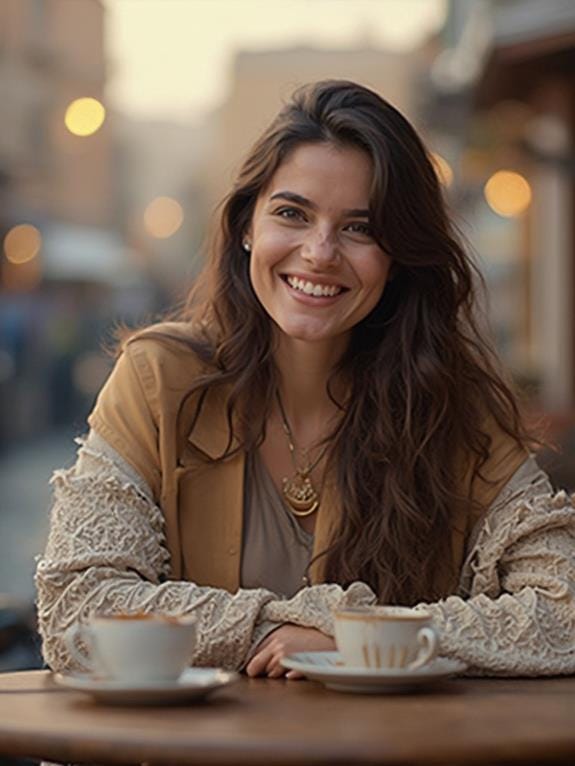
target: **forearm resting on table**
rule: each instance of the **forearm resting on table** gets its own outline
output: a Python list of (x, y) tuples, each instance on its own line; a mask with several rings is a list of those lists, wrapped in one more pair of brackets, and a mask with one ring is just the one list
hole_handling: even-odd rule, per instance
[(470, 666), (469, 673), (477, 675), (526, 675), (533, 676), (575, 673), (575, 511), (573, 499), (564, 492), (554, 494), (545, 475), (533, 464), (524, 468), (518, 482), (510, 482), (510, 491), (504, 492), (481, 523), (462, 573), (460, 589), (464, 597), (452, 596), (436, 604), (421, 604), (418, 608), (430, 611), (440, 632), (440, 647), (443, 654), (458, 657)]
[(198, 665), (240, 667), (251, 647), (251, 638), (262, 605), (276, 596), (265, 590), (241, 591), (233, 595), (219, 589), (200, 587), (188, 582), (170, 581), (170, 557), (165, 543), (163, 516), (142, 484), (107, 457), (82, 446), (75, 467), (54, 474), (54, 500), (49, 537), (44, 555), (39, 559), (36, 576), (39, 624), (45, 659), (54, 670), (70, 669), (74, 666), (63, 637), (69, 626), (79, 621), (85, 621), (96, 612), (124, 612), (155, 611), (167, 614), (194, 614), (198, 620), (198, 636), (192, 659)]
[(194, 614), (198, 621), (198, 637), (192, 657), (194, 664), (241, 668), (265, 635), (277, 625), (289, 622), (330, 632), (331, 610), (335, 605), (361, 603), (374, 598), (367, 586), (349, 588), (347, 592), (335, 585), (312, 586), (287, 601), (264, 589), (240, 590), (234, 594), (215, 588), (199, 586), (189, 582), (170, 580), (170, 561), (164, 537), (162, 513), (146, 492), (105, 457), (91, 454), (84, 449), (84, 463), (54, 475), (54, 500), (49, 538), (44, 555), (39, 559), (36, 576), (39, 625), (46, 662), (55, 670), (71, 669), (73, 665), (62, 636), (74, 622), (85, 621), (95, 612), (130, 613), (143, 611), (170, 614)]

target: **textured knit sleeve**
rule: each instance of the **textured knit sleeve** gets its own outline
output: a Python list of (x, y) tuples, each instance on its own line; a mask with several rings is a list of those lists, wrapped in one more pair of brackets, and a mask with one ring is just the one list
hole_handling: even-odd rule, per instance
[(502, 490), (472, 534), (470, 548), (461, 575), (459, 593), (435, 604), (422, 604), (417, 607), (431, 611), (441, 634), (441, 653), (464, 660), (470, 667), (470, 673), (480, 675), (522, 675), (531, 676), (575, 673), (575, 500), (564, 492), (554, 493), (546, 475), (538, 467), (534, 459), (530, 457)]
[[(346, 592), (337, 586), (316, 586), (304, 597), (283, 603), (276, 595), (264, 589), (240, 589), (233, 595), (222, 589), (200, 586), (190, 582), (170, 580), (170, 560), (165, 541), (163, 516), (147, 483), (101, 436), (92, 431), (86, 442), (81, 442), (77, 463), (72, 468), (56, 472), (53, 478), (54, 498), (49, 536), (45, 552), (38, 560), (36, 576), (38, 616), (45, 661), (56, 671), (77, 669), (64, 641), (65, 631), (76, 623), (87, 621), (94, 613), (127, 613), (152, 612), (170, 615), (195, 615), (198, 621), (197, 641), (191, 658), (194, 665), (241, 668), (261, 638), (271, 629), (288, 620), (322, 629), (332, 606), (364, 603), (365, 589), (353, 585)], [(268, 616), (260, 612), (267, 603), (277, 606)]]

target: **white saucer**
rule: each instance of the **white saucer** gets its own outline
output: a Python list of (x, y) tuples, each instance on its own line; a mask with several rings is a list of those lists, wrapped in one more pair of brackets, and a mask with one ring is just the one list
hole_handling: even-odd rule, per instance
[(416, 670), (384, 669), (373, 669), (343, 666), (338, 652), (302, 652), (290, 655), (281, 661), (284, 667), (298, 671), (308, 678), (323, 683), (327, 688), (339, 691), (361, 693), (393, 693), (421, 689), (455, 674), (462, 673), (467, 667), (462, 661), (440, 657), (433, 660), (423, 667)]
[(180, 703), (203, 698), (211, 692), (226, 686), (238, 680), (239, 676), (237, 673), (216, 668), (187, 668), (175, 682), (150, 683), (143, 685), (129, 684), (125, 682), (102, 678), (98, 679), (88, 675), (54, 674), (54, 681), (60, 686), (77, 691), (88, 693), (97, 700), (108, 704), (125, 705), (156, 705)]

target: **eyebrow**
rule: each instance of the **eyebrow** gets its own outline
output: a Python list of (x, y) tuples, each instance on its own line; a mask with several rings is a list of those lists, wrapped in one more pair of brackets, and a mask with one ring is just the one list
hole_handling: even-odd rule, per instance
[[(278, 199), (284, 199), (309, 208), (313, 210), (317, 210), (318, 206), (310, 200), (294, 192), (286, 191), (278, 191), (270, 197), (270, 201)], [(369, 218), (370, 214), (368, 209), (356, 209), (343, 210), (345, 217), (352, 217)]]

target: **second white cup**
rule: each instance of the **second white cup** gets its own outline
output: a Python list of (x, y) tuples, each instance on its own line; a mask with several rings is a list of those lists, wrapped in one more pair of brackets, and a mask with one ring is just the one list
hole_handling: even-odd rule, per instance
[(334, 615), (334, 624), (336, 645), (345, 665), (362, 668), (415, 670), (430, 662), (437, 655), (438, 643), (438, 635), (432, 624), (431, 616), (427, 613), (403, 607), (384, 606), (361, 608), (350, 608), (336, 611)]

